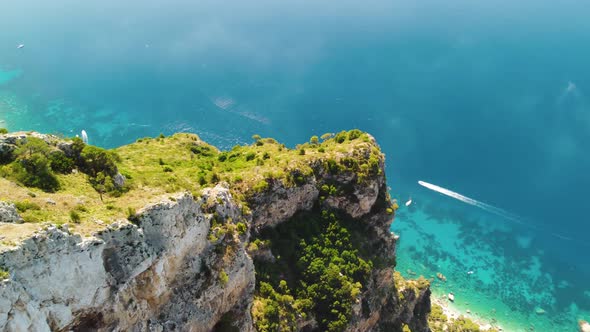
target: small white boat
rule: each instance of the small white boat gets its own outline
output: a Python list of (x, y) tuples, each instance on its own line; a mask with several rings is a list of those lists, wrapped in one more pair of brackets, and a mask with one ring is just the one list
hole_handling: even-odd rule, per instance
[(405, 204), (406, 208), (407, 207), (412, 204), (412, 199), (410, 198)]
[(448, 296), (448, 300), (452, 302), (454, 302), (455, 298), (453, 293), (449, 293)]
[(468, 271), (467, 274), (470, 275), (474, 273), (474, 271)]
[(88, 136), (85, 130), (82, 130), (81, 132), (81, 136), (82, 140), (85, 144), (88, 144)]
[(19, 49), (25, 48), (24, 47), (25, 45), (24, 44), (20, 44), (16, 47)]

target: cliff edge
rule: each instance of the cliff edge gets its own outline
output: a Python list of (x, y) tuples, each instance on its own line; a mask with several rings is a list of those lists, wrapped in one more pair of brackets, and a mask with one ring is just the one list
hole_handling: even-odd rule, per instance
[[(274, 331), (278, 330), (389, 331), (429, 331), (426, 318), (430, 310), (429, 285), (424, 281), (406, 281), (394, 272), (396, 237), (389, 231), (397, 205), (390, 200), (385, 181), (384, 157), (374, 139), (368, 134), (355, 130), (316, 138), (291, 150), (272, 139), (254, 137), (254, 144), (222, 152), (189, 134), (178, 134), (168, 137), (146, 138), (112, 151), (94, 150), (79, 142), (36, 133), (0, 134), (1, 175), (0, 188), (0, 296), (0, 331)], [(45, 156), (48, 161), (47, 171), (54, 181), (51, 188), (28, 181), (34, 175), (27, 167)]]

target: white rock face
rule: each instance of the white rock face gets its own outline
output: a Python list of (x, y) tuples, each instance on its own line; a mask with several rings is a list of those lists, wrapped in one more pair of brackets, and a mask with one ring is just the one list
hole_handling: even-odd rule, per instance
[(585, 321), (580, 321), (579, 324), (580, 332), (590, 332), (590, 323), (589, 323)]
[(358, 218), (370, 212), (371, 209), (378, 198), (379, 190), (382, 184), (379, 180), (380, 178), (368, 180), (368, 183), (361, 185), (355, 185), (353, 195), (355, 201), (359, 203), (355, 204), (350, 204), (351, 197), (335, 196), (328, 197), (325, 201), (326, 204), (332, 208), (344, 210), (353, 218)]
[[(392, 259), (395, 253), (395, 235), (390, 233), (392, 216), (385, 211), (388, 201), (381, 157), (380, 171), (360, 181), (356, 172), (348, 171), (331, 174), (322, 166), (321, 159), (312, 164), (313, 174), (306, 176), (304, 183), (287, 187), (278, 180), (269, 180), (269, 190), (259, 194), (248, 202), (253, 211), (251, 215), (242, 213), (243, 209), (235, 203), (226, 184), (203, 190), (202, 197), (196, 200), (188, 193), (177, 194), (139, 210), (135, 224), (122, 220), (87, 238), (72, 234), (65, 228), (51, 227), (26, 240), (16, 249), (0, 253), (0, 266), (10, 272), (10, 279), (0, 282), (0, 331), (211, 331), (223, 317), (239, 330), (249, 332), (254, 330), (250, 312), (255, 283), (254, 265), (245, 248), (251, 231), (257, 232), (265, 227), (273, 227), (287, 220), (299, 212), (321, 206), (340, 210), (361, 223), (368, 246), (379, 257)], [(425, 310), (430, 309), (428, 289), (416, 295), (412, 289), (404, 293), (404, 302), (399, 301), (393, 280), (393, 268), (374, 269), (363, 292), (354, 304), (351, 321), (347, 331), (375, 331), (404, 322), (412, 325), (415, 331), (427, 331)], [(232, 231), (230, 226), (224, 234), (211, 227), (213, 217), (227, 224), (241, 222), (250, 226), (244, 235)], [(27, 139), (25, 133), (0, 137), (0, 155), (14, 147), (17, 140)], [(336, 185), (338, 193), (319, 199), (322, 184)], [(257, 251), (257, 258), (271, 262), (276, 259), (269, 247)], [(318, 327), (314, 317), (308, 317), (306, 321), (298, 322), (302, 328)], [(342, 156), (369, 158), (371, 145), (360, 156), (351, 151)], [(71, 144), (57, 142), (57, 146), (67, 154), (72, 153)]]
[[(315, 169), (314, 175), (307, 177), (305, 183), (301, 185), (288, 187), (278, 180), (271, 180), (268, 191), (256, 195), (253, 199), (253, 229), (257, 231), (268, 226), (273, 227), (292, 217), (296, 212), (310, 210), (316, 202), (320, 193), (318, 188), (323, 184), (336, 184), (341, 187), (347, 187), (346, 192), (339, 195), (330, 195), (324, 198), (324, 206), (334, 209), (343, 211), (353, 218), (359, 218), (368, 215), (378, 198), (385, 181), (383, 173), (370, 177), (359, 183), (357, 173), (349, 171), (344, 171), (334, 175), (326, 171), (320, 162), (310, 166)], [(349, 151), (340, 155), (341, 159), (346, 157), (358, 159), (368, 159), (371, 152), (369, 148), (356, 151)], [(384, 170), (384, 161), (380, 160), (379, 169)], [(374, 142), (373, 137), (369, 138)], [(361, 153), (362, 156), (355, 155)]]
[[(125, 221), (117, 222), (90, 238), (84, 239), (63, 229), (52, 227), (24, 241), (18, 249), (0, 254), (0, 265), (10, 271), (11, 278), (0, 283), (0, 331), (24, 331), (81, 330), (95, 329), (103, 331), (172, 330), (208, 331), (227, 312), (238, 307), (248, 308), (254, 285), (254, 266), (242, 247), (234, 257), (220, 257), (215, 254), (216, 247), (233, 240), (240, 247), (239, 239), (223, 239), (214, 244), (207, 240), (211, 215), (201, 210), (202, 200), (194, 201), (192, 195), (184, 193), (139, 210), (139, 227)], [(227, 188), (217, 187), (206, 192), (203, 198), (213, 197), (218, 203), (217, 208), (220, 217), (239, 219), (239, 209), (233, 202)], [(247, 313), (242, 318), (246, 326), (252, 326), (249, 310), (242, 310)], [(229, 276), (227, 284), (221, 285), (219, 276), (222, 270)]]
[(119, 188), (122, 188), (125, 184), (126, 179), (121, 173), (117, 173), (113, 178), (113, 180), (114, 184)]
[(258, 230), (269, 226), (273, 227), (282, 222), (292, 217), (297, 211), (310, 210), (318, 197), (319, 191), (315, 181), (296, 187), (285, 187), (281, 181), (275, 181), (270, 185), (270, 190), (266, 193), (257, 197), (257, 201), (253, 213), (253, 218), (254, 228)]
[(23, 221), (15, 207), (14, 204), (1, 201), (0, 202), (0, 222), (13, 223), (22, 223)]

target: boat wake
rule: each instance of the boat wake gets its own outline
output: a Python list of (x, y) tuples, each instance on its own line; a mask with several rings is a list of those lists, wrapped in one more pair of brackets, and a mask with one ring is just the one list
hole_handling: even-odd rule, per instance
[(500, 216), (506, 219), (522, 224), (524, 224), (520, 217), (502, 209), (493, 206), (466, 196), (462, 195), (458, 193), (442, 187), (426, 182), (422, 181), (418, 181), (418, 185), (419, 184), (429, 189), (440, 193), (450, 197), (454, 198), (463, 202), (480, 208), (486, 211)]
[[(423, 181), (418, 181), (418, 184), (424, 187), (447, 196), (453, 198), (470, 205), (475, 206), (488, 212), (499, 216), (503, 218), (538, 231), (544, 231), (540, 228), (535, 226), (528, 222), (527, 222), (521, 217), (502, 209), (466, 196), (442, 187)], [(575, 240), (567, 236), (552, 232), (551, 235), (562, 240), (569, 241), (575, 241)]]

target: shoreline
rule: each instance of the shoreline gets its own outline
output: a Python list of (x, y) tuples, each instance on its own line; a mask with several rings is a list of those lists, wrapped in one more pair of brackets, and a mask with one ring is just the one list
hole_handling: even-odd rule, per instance
[[(454, 211), (449, 205), (415, 193), (411, 208), (400, 210), (391, 229), (400, 239), (397, 244), (398, 259), (396, 268), (406, 279), (414, 279), (421, 275), (431, 281), (431, 302), (441, 307), (438, 311), (450, 320), (462, 316), (470, 320), (482, 330), (490, 328), (500, 331), (526, 332), (531, 331), (578, 331), (578, 320), (590, 318), (590, 311), (568, 295), (572, 302), (569, 306), (552, 306), (550, 301), (561, 293), (560, 282), (579, 277), (569, 273), (551, 281), (551, 285), (540, 290), (526, 280), (549, 280), (549, 275), (543, 273), (543, 267), (552, 262), (544, 260), (543, 253), (536, 247), (518, 246), (518, 237), (500, 223), (495, 223), (486, 216), (479, 216), (477, 210), (473, 215), (458, 208)], [(493, 250), (498, 244), (485, 238), (477, 240), (474, 234), (495, 234), (505, 234), (506, 243), (513, 241), (518, 248), (519, 255)], [(509, 267), (515, 263), (530, 267), (526, 270)], [(499, 289), (506, 289), (507, 293), (502, 296), (494, 294)], [(518, 301), (537, 304), (533, 307), (522, 306)], [(456, 297), (454, 303), (447, 300), (450, 292)], [(504, 284), (497, 284), (501, 279)], [(586, 296), (590, 297), (590, 290)]]
[(476, 312), (471, 311), (469, 312), (464, 312), (458, 308), (453, 303), (448, 300), (446, 295), (438, 295), (433, 292), (431, 295), (431, 302), (438, 305), (442, 308), (443, 313), (447, 316), (448, 319), (456, 319), (462, 316), (468, 318), (479, 326), (482, 331), (486, 331), (492, 329), (500, 331), (507, 331), (498, 321), (494, 322), (490, 320), (483, 317)]

